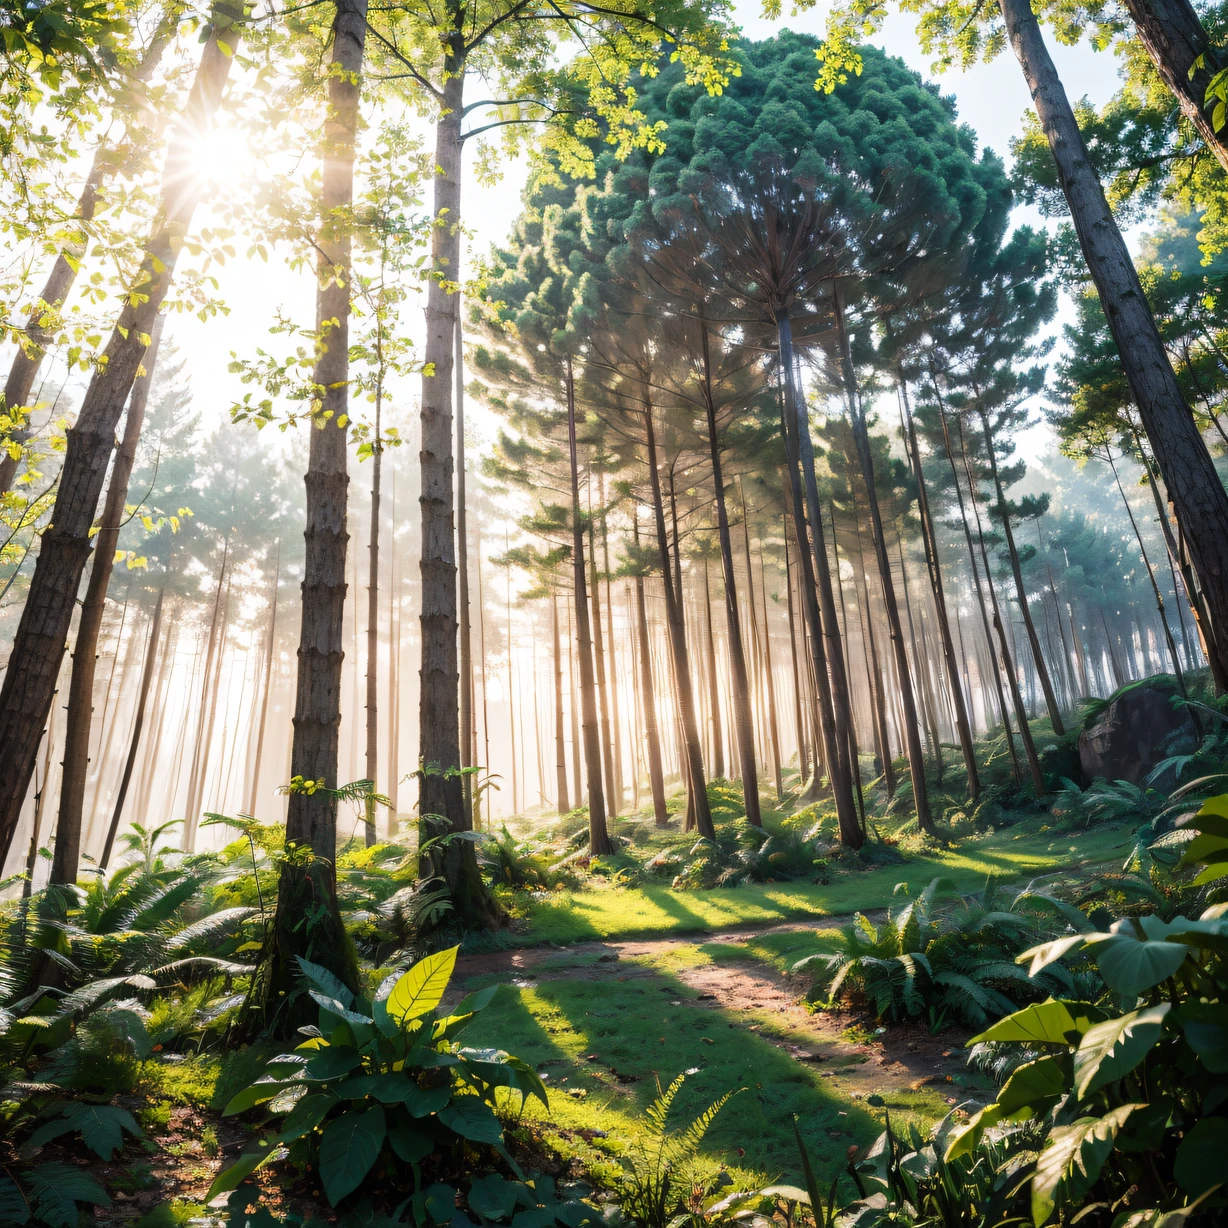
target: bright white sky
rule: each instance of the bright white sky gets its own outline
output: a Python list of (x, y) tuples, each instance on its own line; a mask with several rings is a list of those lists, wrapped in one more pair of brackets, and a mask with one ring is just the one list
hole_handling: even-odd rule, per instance
[[(288, 346), (287, 338), (267, 335), (275, 308), (309, 328), (313, 317), (314, 281), (310, 274), (294, 273), (276, 255), (267, 263), (241, 257), (247, 244), (240, 239), (236, 244), (241, 256), (218, 271), (221, 295), (229, 307), (229, 314), (202, 324), (188, 315), (172, 317), (167, 328), (185, 362), (196, 400), (207, 422), (224, 422), (230, 402), (246, 390), (225, 370), (233, 352), (252, 358), (258, 345), (281, 354)], [(1009, 159), (1009, 144), (1031, 102), (1020, 70), (1008, 50), (993, 63), (941, 78), (942, 88), (957, 99), (959, 118), (974, 127), (982, 142)], [(470, 175), (464, 186), (464, 214), (472, 233), (471, 251), (481, 253), (504, 238), (517, 211), (525, 174), (523, 165), (510, 164), (499, 185), (482, 187)], [(1116, 65), (1112, 55), (1095, 53), (1086, 44), (1071, 49), (1050, 43), (1060, 73), (1073, 99), (1086, 95), (1095, 103), (1105, 102), (1116, 89)], [(926, 76), (930, 65), (915, 41), (912, 18), (893, 15), (877, 42)], [(223, 134), (210, 143), (210, 158), (217, 174), (235, 179), (253, 173)], [(780, 25), (760, 18), (758, 0), (740, 0), (735, 9), (746, 37), (769, 37)], [(822, 32), (825, 8), (789, 19), (783, 24), (817, 34)], [(392, 416), (407, 424), (412, 414), (414, 389), (406, 386)], [(1047, 434), (1041, 427), (1025, 442), (1024, 454), (1035, 456), (1044, 450)], [(408, 304), (403, 326), (415, 333), (421, 333), (421, 305)], [(488, 434), (479, 413), (475, 426), (478, 437)], [(1021, 220), (1039, 221), (1021, 210)]]

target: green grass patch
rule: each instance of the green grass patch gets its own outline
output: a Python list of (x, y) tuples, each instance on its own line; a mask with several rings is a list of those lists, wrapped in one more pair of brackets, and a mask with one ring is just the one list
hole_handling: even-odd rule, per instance
[(888, 906), (896, 883), (905, 882), (918, 888), (939, 874), (953, 880), (961, 891), (979, 890), (987, 878), (1018, 879), (1069, 869), (1077, 863), (1111, 861), (1124, 855), (1131, 843), (1132, 827), (1104, 826), (1075, 834), (1040, 830), (1039, 822), (1029, 822), (961, 843), (955, 847), (916, 855), (901, 863), (839, 874), (827, 885), (796, 882), (747, 885), (732, 889), (678, 892), (665, 885), (633, 888), (607, 887), (558, 894), (558, 900), (531, 900), (526, 906), (528, 931), (511, 939), (517, 946), (695, 933), (835, 915)]
[[(594, 1177), (610, 1179), (617, 1171), (618, 1157), (645, 1138), (644, 1111), (656, 1094), (656, 1078), (666, 1084), (682, 1071), (690, 1072), (675, 1109), (676, 1121), (684, 1125), (726, 1091), (739, 1091), (721, 1111), (704, 1144), (700, 1163), (710, 1171), (724, 1165), (739, 1186), (780, 1179), (796, 1182), (802, 1179), (791, 1124), (795, 1114), (819, 1172), (834, 1174), (845, 1162), (849, 1147), (869, 1144), (882, 1129), (882, 1111), (843, 1094), (829, 1064), (820, 1068), (797, 1061), (769, 1040), (788, 1036), (776, 1018), (695, 1005), (696, 992), (668, 973), (656, 970), (649, 975), (620, 975), (615, 967), (607, 977), (546, 981), (534, 987), (502, 986), (491, 1006), (475, 1021), (466, 1036), (467, 1044), (500, 1046), (534, 1064), (547, 1079), (551, 1103), (548, 1115), (535, 1100), (526, 1108), (526, 1118), (551, 1123), (565, 1152), (578, 1156)], [(889, 1092), (886, 1106), (895, 1120), (934, 1120), (948, 1109), (945, 1099), (929, 1088)], [(593, 1130), (605, 1131), (605, 1139), (587, 1136)]]

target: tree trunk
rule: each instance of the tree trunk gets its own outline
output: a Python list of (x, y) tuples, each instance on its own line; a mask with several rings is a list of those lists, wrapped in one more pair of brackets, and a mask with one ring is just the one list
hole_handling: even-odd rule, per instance
[(702, 390), (705, 404), (709, 457), (712, 468), (719, 544), (721, 554), (727, 636), (733, 687), (732, 712), (747, 818), (753, 825), (762, 826), (755, 753), (753, 716), (749, 680), (742, 633), (723, 473), (723, 464), (712, 384), (709, 336), (707, 322), (701, 320)]
[(968, 706), (960, 676), (960, 659), (955, 649), (947, 608), (936, 536), (918, 443), (916, 430), (908, 400), (907, 387), (901, 379), (900, 387), (905, 419), (907, 448), (918, 491), (918, 508), (927, 572), (934, 599), (957, 735), (959, 739), (967, 776), (969, 800), (975, 801), (980, 797), (981, 787)]
[(759, 552), (760, 590), (763, 608), (765, 673), (767, 685), (767, 700), (770, 740), (772, 748), (775, 785), (778, 800), (783, 798), (783, 786), (781, 756), (775, 689), (774, 671), (771, 647), (771, 636), (766, 585), (766, 577), (761, 540)]
[(996, 461), (996, 449), (987, 414), (982, 411), (980, 415), (988, 458), (1021, 615), (1024, 625), (1035, 669), (1045, 700), (1047, 710), (1055, 733), (1061, 737), (1065, 732), (1058, 704), (1031, 614), (1006, 498)]
[(574, 379), (571, 360), (569, 356), (566, 371), (566, 385), (571, 496), (573, 581), (585, 772), (589, 810), (590, 850), (591, 855), (609, 854), (612, 850), (607, 829), (596, 691), (584, 552), (584, 530), (580, 501)]
[(799, 768), (798, 783), (799, 795), (809, 775), (809, 766), (806, 723), (802, 700), (802, 694), (797, 647), (795, 605), (794, 601), (792, 567), (790, 560), (788, 534), (788, 515), (783, 517), (782, 529), (785, 555), (785, 571), (790, 652), (795, 722), (795, 734), (797, 743)]
[(382, 375), (375, 391), (374, 414), (374, 436), (372, 454), (372, 480), (369, 537), (369, 567), (367, 593), (365, 728), (365, 778), (371, 782), (371, 792), (365, 801), (364, 814), (364, 839), (367, 847), (373, 846), (377, 840), (374, 792), (378, 778), (379, 686), (379, 571), (382, 453), (383, 446), (381, 430), (383, 384)]
[(712, 743), (712, 774), (715, 779), (725, 779), (723, 735), (718, 668), (711, 607), (710, 581), (708, 558), (706, 553), (703, 560), (703, 592), (702, 596), (706, 638), (707, 662), (707, 676), (709, 696), (709, 707)]
[(610, 817), (617, 817), (622, 801), (616, 794), (612, 743), (613, 739), (609, 710), (608, 681), (606, 674), (600, 584), (596, 562), (596, 541), (590, 499), (589, 532), (589, 566), (593, 645), (600, 719), (602, 754), (607, 812)]
[(557, 595), (551, 595), (551, 620), (554, 682), (554, 734), (556, 757), (556, 801), (558, 814), (566, 814), (571, 810), (567, 774), (566, 747), (563, 696), (563, 669)]
[(114, 841), (119, 828), (142, 734), (146, 709), (152, 681), (160, 634), (165, 586), (165, 577), (159, 592), (150, 629), (138, 700), (134, 716), (129, 746), (100, 860), (100, 867), (105, 871), (108, 867)]
[(873, 464), (864, 412), (860, 404), (845, 325), (839, 287), (835, 299), (842, 366), (854, 438), (866, 487), (873, 543), (879, 568), (886, 614), (895, 657), (907, 752), (918, 824), (922, 831), (932, 833), (934, 829), (925, 777), (925, 764), (916, 705), (898, 607), (876, 491)]
[[(18, 410), (22, 423), (7, 431), (0, 440), (0, 497), (11, 490), (20, 462), (5, 445), (23, 444), (30, 434), (25, 422), (35, 379), (53, 335), (52, 321), (62, 307), (75, 280), (87, 247), (88, 235), (84, 224), (70, 243), (56, 257), (14, 356), (5, 385), (1, 410), (9, 415)], [(104, 182), (117, 168), (116, 148), (105, 140), (96, 149), (78, 201), (76, 219), (87, 225), (94, 217)], [(148, 83), (175, 33), (180, 15), (179, 10), (173, 6), (165, 12), (140, 61), (131, 74), (133, 82)], [(143, 101), (133, 97), (128, 103), (140, 108)]]
[(1182, 394), (1123, 237), (1110, 210), (1069, 103), (1028, 0), (999, 0), (1009, 38), (1023, 71), (1049, 144), (1088, 267), (1095, 284), (1135, 402), (1180, 523), (1187, 529), (1194, 566), (1205, 597), (1222, 675), (1228, 674), (1228, 496)]
[[(824, 758), (836, 806), (841, 842), (855, 849), (861, 847), (865, 838), (855, 805), (852, 781), (857, 765), (851, 761), (851, 711), (845, 662), (838, 626), (823, 531), (812, 442), (804, 402), (795, 384), (791, 323), (787, 311), (777, 316), (777, 329), (784, 402), (784, 431), (794, 520), (814, 673), (819, 693), (824, 747)], [(806, 540), (803, 507), (810, 520), (810, 542)]]
[(941, 789), (944, 773), (944, 765), (937, 725), (937, 718), (925, 672), (925, 662), (919, 650), (912, 608), (905, 556), (902, 545), (902, 538), (898, 523), (894, 526), (897, 539), (897, 556), (901, 574), (904, 608), (909, 630), (909, 642), (911, 646), (916, 686), (920, 693), (920, 706), (935, 760), (937, 784)]
[(46, 803), (50, 796), (51, 768), (55, 737), (55, 707), (50, 710), (46, 732), (46, 744), (43, 763), (41, 788), (38, 784), (36, 773), (31, 836), (26, 864), (26, 876), (22, 890), (22, 899), (28, 899), (32, 893), (39, 849), (39, 838)]
[(861, 579), (861, 591), (856, 594), (862, 614), (862, 632), (863, 650), (869, 653), (864, 661), (871, 704), (873, 733), (881, 769), (889, 800), (894, 797), (897, 785), (888, 732), (885, 702), (885, 681), (878, 655), (873, 626), (874, 614), (871, 604), (864, 553), (861, 542), (860, 518), (856, 498), (854, 494), (854, 520), (856, 528), (858, 556), (853, 575)]
[[(644, 735), (656, 827), (666, 827), (669, 821), (664, 784), (664, 776), (657, 715), (656, 694), (651, 655), (644, 577), (638, 571), (635, 578), (636, 610)], [(634, 515), (634, 538), (637, 549), (639, 545), (638, 507)]]
[(686, 756), (683, 771), (695, 817), (695, 825), (702, 837), (714, 840), (715, 832), (708, 798), (693, 697), (692, 683), (680, 603), (672, 581), (669, 542), (664, 515), (652, 404), (645, 399), (644, 407), (649, 472), (665, 600), (670, 645), (673, 659), (683, 737), (683, 750)]
[[(165, 316), (158, 314), (144, 364), (144, 373), (133, 384), (122, 440), (114, 460), (79, 620), (70, 681), (61, 791), (50, 883), (71, 886), (78, 879), (83, 814), (99, 635), (120, 532), (124, 522), (129, 483), (143, 424)], [(140, 706), (143, 714), (144, 689)]]
[(608, 536), (605, 479), (604, 470), (599, 475), (599, 498), (601, 506), (601, 529), (603, 568), (605, 579), (605, 607), (608, 632), (608, 665), (610, 712), (610, 733), (613, 759), (612, 763), (611, 794), (614, 800), (614, 813), (622, 812), (624, 804), (624, 778), (622, 758), (622, 727), (619, 696), (619, 673), (617, 665), (617, 645), (614, 627), (614, 608), (611, 592), (611, 575)]
[[(316, 1013), (299, 984), (296, 957), (303, 956), (328, 969), (352, 990), (358, 987), (357, 957), (341, 919), (336, 896), (337, 788), (347, 550), (347, 433), (343, 422), (348, 408), (351, 241), (348, 217), (352, 202), (366, 24), (366, 0), (338, 0), (334, 15), (332, 60), (322, 154), (322, 227), (318, 245), (317, 327), (322, 335), (312, 382), (324, 390), (310, 437), (306, 490), (305, 558), (286, 843), (307, 855), (282, 862), (276, 912), (267, 945), (262, 1002), (266, 1025), (284, 1036)], [(323, 785), (309, 791), (308, 781)]]
[(219, 570), (210, 620), (201, 686), (200, 705), (193, 742), (193, 754), (188, 779), (188, 790), (183, 821), (183, 851), (189, 851), (188, 833), (197, 799), (198, 781), (203, 774), (202, 758), (207, 752), (205, 741), (209, 715), (209, 704), (218, 648), (218, 636), (223, 620), (223, 610), (229, 583), (229, 560), (230, 534), (228, 530), (224, 543), (222, 560)]
[(264, 659), (264, 677), (254, 753), (254, 759), (248, 796), (247, 814), (255, 816), (268, 711), (276, 660), (276, 633), (280, 572), (280, 536), (275, 551), (274, 579), (270, 607), (270, 614)]
[(219, 105), (240, 33), (234, 22), (243, 15), (227, 0), (217, 0), (212, 10), (210, 31), (179, 128), (166, 157), (162, 201), (136, 282), (141, 292), (129, 295), (84, 395), (75, 424), (69, 431), (51, 523), (43, 537), (0, 693), (0, 856), (7, 856), (25, 797), (60, 668), (82, 574), (91, 549), (91, 530), (115, 441), (114, 432), (149, 342), (149, 335), (167, 293), (181, 246), (204, 186), (195, 171), (200, 133), (206, 132)]
[[(456, 406), (456, 456), (457, 570), (459, 629), (459, 709), (461, 761), (463, 767), (474, 768), (475, 734), (473, 704), (473, 679), (467, 523), (467, 488), (464, 389), (463, 332), (461, 310), (457, 302), (454, 353), (454, 391)], [(465, 773), (462, 783), (463, 801), (470, 829), (473, 825), (473, 773)]]
[[(515, 692), (513, 676), (513, 649), (514, 641), (512, 628), (511, 571), (510, 562), (506, 570), (506, 627), (507, 649), (507, 692), (511, 770), (511, 799), (513, 816), (522, 813), (522, 800), (517, 755)], [(508, 549), (507, 535), (505, 531), (505, 554)]]
[(1036, 796), (1043, 797), (1046, 791), (1043, 775), (1021, 696), (1008, 640), (996, 595), (979, 510), (975, 481), (963, 431), (962, 421), (957, 414), (956, 421), (961, 443), (961, 452), (968, 483), (970, 499), (977, 529), (977, 536), (991, 604), (993, 624), (998, 636), (1002, 669), (1007, 681)]

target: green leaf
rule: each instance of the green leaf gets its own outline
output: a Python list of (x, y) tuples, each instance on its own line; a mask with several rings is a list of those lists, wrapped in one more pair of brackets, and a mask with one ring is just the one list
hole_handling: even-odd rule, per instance
[(429, 1135), (404, 1122), (398, 1122), (388, 1129), (388, 1140), (393, 1151), (403, 1162), (411, 1164), (419, 1163), (433, 1152), (434, 1144)]
[(1173, 1172), (1178, 1184), (1191, 1196), (1199, 1196), (1223, 1182), (1224, 1157), (1228, 1155), (1228, 1119), (1221, 1117), (1206, 1117), (1196, 1123), (1177, 1149)]
[(207, 1204), (220, 1194), (233, 1191), (250, 1175), (271, 1158), (280, 1142), (279, 1136), (271, 1135), (267, 1137), (258, 1138), (249, 1143), (234, 1164), (221, 1170), (215, 1178), (204, 1200)]
[(397, 1091), (397, 1100), (405, 1105), (413, 1117), (426, 1117), (440, 1112), (452, 1100), (453, 1090), (450, 1082), (435, 1087), (421, 1088), (412, 1081), (407, 1081), (405, 1086)]
[(79, 1132), (86, 1146), (102, 1159), (109, 1160), (123, 1147), (123, 1135), (125, 1131), (139, 1137), (142, 1132), (135, 1119), (128, 1110), (116, 1106), (76, 1103), (65, 1109), (60, 1119), (45, 1124), (33, 1133), (28, 1141), (30, 1147), (40, 1147), (52, 1139), (73, 1132)]
[(1050, 1054), (1017, 1068), (1010, 1076), (999, 1092), (997, 1099), (974, 1114), (964, 1126), (952, 1134), (945, 1155), (947, 1162), (969, 1153), (978, 1145), (985, 1130), (1006, 1120), (1038, 1116), (1067, 1091), (1070, 1074), (1070, 1060), (1068, 1054)]
[(348, 1023), (371, 1026), (374, 1022), (372, 1018), (350, 1010), (336, 999), (312, 989), (309, 994), (324, 1011)]
[(1123, 1077), (1133, 1071), (1160, 1039), (1172, 1003), (1164, 1002), (1095, 1025), (1086, 1032), (1074, 1056), (1075, 1089), (1080, 1098)]
[(23, 1225), (30, 1219), (30, 1209), (23, 1194), (14, 1180), (3, 1175), (0, 1179), (0, 1224), (9, 1225)]
[(273, 1099), (282, 1091), (300, 1082), (299, 1078), (285, 1080), (262, 1077), (239, 1092), (228, 1102), (223, 1111), (223, 1116), (233, 1115), (247, 1110)]
[(1181, 1027), (1186, 1040), (1207, 1069), (1215, 1074), (1228, 1073), (1228, 1004), (1191, 1002), (1182, 1003), (1175, 1013), (1175, 1019)]
[(349, 1111), (329, 1124), (320, 1141), (320, 1177), (330, 1204), (335, 1207), (339, 1201), (358, 1187), (376, 1161), (386, 1135), (385, 1115), (382, 1107), (376, 1106), (363, 1113)]
[(1048, 1144), (1038, 1157), (1032, 1184), (1031, 1206), (1034, 1224), (1039, 1228), (1048, 1220), (1058, 1202), (1076, 1205), (1093, 1185), (1112, 1150), (1116, 1135), (1137, 1105), (1128, 1104), (1112, 1110), (1101, 1117), (1083, 1117), (1068, 1125), (1053, 1127)]
[(360, 1065), (362, 1060), (361, 1055), (356, 1049), (346, 1046), (329, 1046), (316, 1051), (303, 1067), (300, 1079), (305, 1081), (322, 1082), (342, 1077)]
[(1030, 1005), (998, 1021), (985, 1031), (969, 1040), (968, 1045), (986, 1041), (1073, 1045), (1089, 1027), (1103, 1017), (1099, 1011), (1085, 1003), (1071, 1003), (1051, 998), (1043, 1002)]
[(301, 974), (313, 989), (330, 998), (337, 1000), (346, 1009), (354, 1004), (354, 994), (339, 978), (325, 968), (300, 957), (296, 957)]
[(517, 1187), (498, 1174), (474, 1180), (468, 1194), (468, 1203), (471, 1210), (484, 1220), (500, 1220), (509, 1218), (517, 1205)]
[(1045, 968), (1076, 948), (1084, 945), (1086, 934), (1080, 933), (1065, 936), (1038, 945), (1027, 950), (1015, 957), (1015, 963), (1020, 964), (1030, 963), (1027, 974), (1034, 977)]
[(388, 1015), (401, 1026), (434, 1010), (442, 1000), (454, 968), (459, 946), (428, 956), (416, 964), (397, 981), (390, 992), (386, 1004)]
[(1096, 962), (1109, 988), (1127, 998), (1136, 998), (1176, 973), (1188, 954), (1188, 948), (1182, 944), (1138, 936), (1131, 918), (1115, 923), (1110, 934), (1105, 936), (1097, 935), (1090, 939)]
[(89, 1175), (74, 1167), (63, 1163), (50, 1163), (35, 1167), (26, 1177), (27, 1195), (34, 1208), (36, 1218), (51, 1228), (75, 1228), (79, 1221), (78, 1202), (99, 1206), (110, 1206), (110, 1201), (105, 1192)]
[(317, 1092), (303, 1096), (284, 1119), (280, 1133), (283, 1141), (289, 1142), (311, 1133), (323, 1120), (332, 1107), (339, 1103), (339, 1096), (326, 1092)]
[(476, 1095), (456, 1096), (450, 1104), (437, 1113), (438, 1120), (465, 1139), (494, 1146), (501, 1144), (503, 1135), (501, 1124), (489, 1105)]

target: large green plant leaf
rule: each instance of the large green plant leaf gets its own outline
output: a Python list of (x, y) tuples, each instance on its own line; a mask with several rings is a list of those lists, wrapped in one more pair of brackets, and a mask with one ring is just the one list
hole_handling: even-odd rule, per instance
[[(1088, 941), (1106, 983), (1112, 991), (1127, 998), (1136, 998), (1175, 974), (1190, 950), (1183, 944), (1166, 940), (1165, 932), (1147, 923), (1156, 919), (1149, 917), (1125, 919), (1115, 922), (1108, 934), (1090, 936)], [(1187, 929), (1196, 927), (1198, 923), (1186, 922), (1181, 928)]]
[(1084, 945), (1087, 934), (1078, 933), (1061, 937), (1032, 947), (1015, 957), (1015, 962), (1019, 964), (1029, 964), (1028, 975), (1033, 977), (1071, 951)]
[(341, 1101), (338, 1096), (328, 1092), (317, 1092), (308, 1094), (299, 1099), (283, 1121), (280, 1134), (282, 1140), (288, 1142), (302, 1137), (310, 1133), (320, 1124), (331, 1109)]
[(1032, 1004), (1000, 1020), (968, 1042), (969, 1046), (976, 1043), (988, 1041), (1075, 1045), (1083, 1033), (1104, 1016), (1096, 1008), (1084, 1003), (1074, 1003), (1050, 998), (1044, 1002)]
[(1017, 1068), (1000, 1090), (997, 1099), (984, 1107), (970, 1118), (966, 1124), (952, 1134), (944, 1156), (948, 1162), (972, 1152), (987, 1129), (1008, 1119), (1035, 1116), (1045, 1110), (1068, 1090), (1071, 1064), (1069, 1054), (1049, 1054)]
[(502, 1142), (502, 1126), (491, 1107), (477, 1095), (456, 1096), (450, 1104), (438, 1112), (438, 1120), (462, 1137), (471, 1141), (497, 1146)]
[(1194, 1125), (1177, 1149), (1173, 1172), (1178, 1184), (1191, 1196), (1199, 1196), (1216, 1186), (1223, 1184), (1225, 1159), (1228, 1155), (1228, 1119), (1221, 1117), (1205, 1117)]
[(334, 1207), (360, 1184), (376, 1161), (386, 1135), (385, 1113), (382, 1107), (376, 1106), (362, 1113), (355, 1111), (347, 1112), (329, 1124), (320, 1140), (320, 1178), (329, 1201)]
[(467, 1199), (470, 1209), (484, 1220), (497, 1220), (509, 1218), (517, 1205), (517, 1190), (516, 1185), (497, 1174), (475, 1179), (470, 1188)]
[(48, 1163), (34, 1168), (25, 1179), (29, 1200), (34, 1207), (36, 1217), (50, 1228), (75, 1228), (79, 1221), (78, 1203), (100, 1206), (110, 1206), (110, 1199), (94, 1179), (80, 1169), (64, 1163)]
[(50, 1140), (68, 1133), (79, 1132), (86, 1146), (102, 1159), (110, 1160), (122, 1149), (124, 1132), (140, 1137), (142, 1131), (130, 1111), (117, 1106), (76, 1103), (64, 1109), (61, 1118), (45, 1124), (33, 1133), (28, 1141), (29, 1147), (40, 1147)]
[(435, 1009), (442, 1000), (453, 971), (459, 948), (458, 946), (431, 955), (418, 962), (395, 983), (386, 1001), (387, 1015), (402, 1027)]
[(323, 1082), (344, 1076), (361, 1064), (362, 1056), (357, 1050), (348, 1046), (329, 1046), (317, 1050), (306, 1062), (299, 1077), (302, 1081)]
[(402, 1161), (412, 1164), (418, 1163), (434, 1152), (434, 1143), (430, 1136), (424, 1132), (405, 1122), (397, 1122), (388, 1129), (388, 1141), (393, 1151)]
[(1216, 1074), (1228, 1073), (1228, 1004), (1220, 1003), (1185, 1002), (1177, 1010), (1174, 1017), (1182, 1029), (1185, 1039), (1208, 1070)]
[(1136, 1068), (1161, 1037), (1172, 1003), (1164, 1002), (1095, 1024), (1084, 1036), (1074, 1056), (1075, 1089), (1080, 1098), (1112, 1082), (1119, 1080)]
[(249, 1143), (234, 1164), (221, 1170), (215, 1178), (205, 1198), (206, 1204), (222, 1193), (227, 1193), (236, 1189), (244, 1180), (265, 1163), (275, 1154), (280, 1140), (275, 1134), (267, 1137), (256, 1138)]
[(1032, 1184), (1031, 1206), (1034, 1224), (1039, 1228), (1049, 1219), (1059, 1199), (1065, 1204), (1077, 1204), (1092, 1187), (1112, 1150), (1117, 1133), (1138, 1105), (1128, 1104), (1114, 1109), (1100, 1117), (1083, 1117), (1069, 1125), (1056, 1127), (1051, 1131), (1048, 1144), (1038, 1157)]
[(347, 1008), (353, 1005), (355, 998), (354, 993), (330, 971), (301, 957), (296, 957), (302, 976), (312, 988), (327, 997), (334, 999)]

